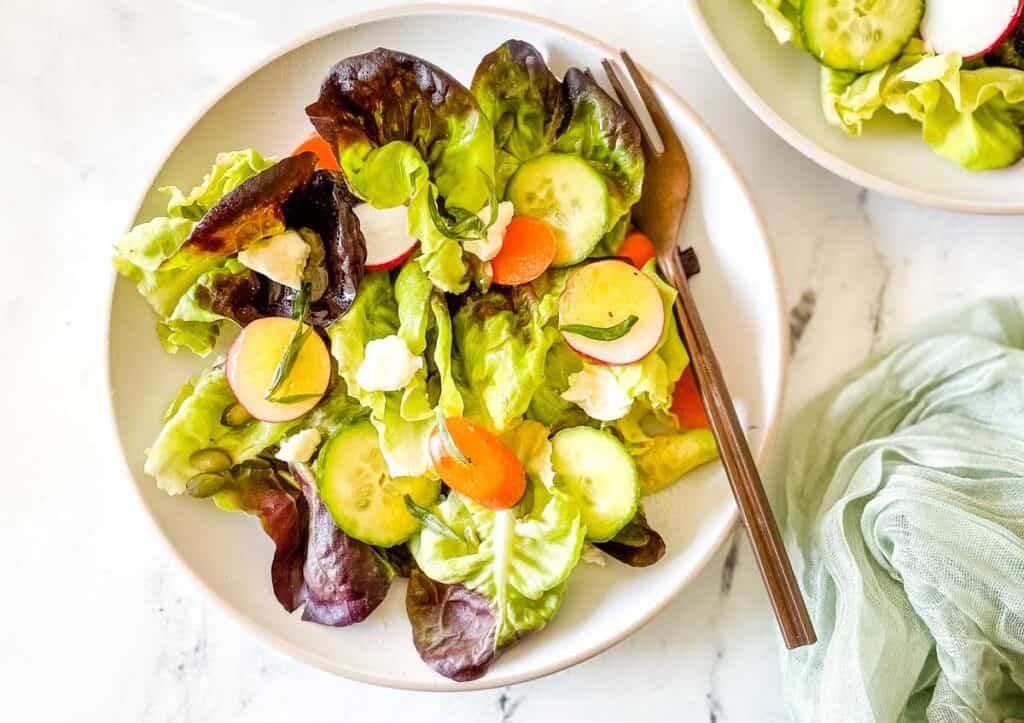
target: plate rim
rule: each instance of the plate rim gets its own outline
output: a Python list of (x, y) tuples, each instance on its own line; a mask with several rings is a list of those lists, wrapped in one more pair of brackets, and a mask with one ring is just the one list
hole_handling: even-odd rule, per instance
[(950, 211), (991, 216), (1024, 214), (1024, 202), (997, 202), (971, 201), (915, 189), (880, 177), (853, 164), (813, 142), (774, 110), (743, 76), (719, 42), (700, 7), (701, 0), (685, 0), (685, 7), (694, 30), (702, 47), (714, 66), (745, 105), (773, 132), (806, 157), (837, 176), (862, 187), (902, 200), (924, 206)]
[[(475, 681), (457, 682), (438, 676), (436, 681), (423, 683), (369, 673), (319, 657), (255, 622), (245, 611), (235, 606), (206, 582), (173, 545), (147, 503), (128, 463), (128, 453), (122, 444), (114, 400), (114, 383), (110, 344), (117, 273), (110, 270), (104, 332), (104, 382), (106, 386), (108, 433), (118, 453), (121, 475), (152, 531), (186, 577), (234, 622), (265, 645), (297, 661), (345, 679), (391, 689), (430, 692), (454, 692), (487, 690), (539, 679), (580, 664), (617, 645), (654, 619), (706, 566), (736, 528), (739, 517), (735, 502), (708, 550), (648, 613), (638, 619), (618, 634), (589, 645), (573, 655), (521, 674), (487, 675)], [(561, 33), (614, 57), (617, 51), (610, 44), (570, 26), (529, 12), (506, 8), (457, 3), (433, 2), (395, 5), (340, 17), (311, 27), (274, 46), (208, 93), (172, 136), (165, 151), (158, 155), (129, 208), (130, 214), (121, 228), (129, 231), (162, 168), (193, 128), (232, 90), (267, 65), (302, 46), (338, 32), (372, 22), (410, 16), (456, 13), (522, 21)], [(777, 363), (779, 371), (774, 403), (767, 409), (761, 447), (754, 457), (762, 467), (776, 441), (788, 381), (789, 359), (785, 352), (790, 339), (777, 254), (766, 230), (762, 214), (740, 169), (709, 127), (679, 94), (652, 72), (643, 69), (651, 84), (678, 106), (683, 113), (704, 134), (739, 184), (741, 193), (750, 208), (771, 270), (771, 289), (778, 312), (774, 325), (779, 344)]]

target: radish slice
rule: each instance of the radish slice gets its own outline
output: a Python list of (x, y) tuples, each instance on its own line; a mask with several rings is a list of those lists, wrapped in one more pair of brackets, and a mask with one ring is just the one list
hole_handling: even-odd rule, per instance
[(656, 286), (648, 277), (630, 263), (619, 259), (608, 259), (584, 264), (571, 273), (559, 304), (559, 326), (566, 342), (574, 351), (592, 360), (609, 365), (623, 365), (641, 360), (657, 347), (663, 333), (665, 318), (663, 302)]
[(283, 355), (288, 347), (298, 321), (280, 317), (265, 317), (255, 320), (244, 327), (232, 345), (227, 357), (225, 368), (227, 381), (239, 403), (255, 418), (267, 422), (283, 422), (298, 418), (316, 406), (329, 384), (331, 373), (331, 358), (326, 346), (318, 334), (312, 333), (307, 337), (275, 399), (292, 401), (274, 401), (264, 398)]
[(921, 26), (921, 33), (929, 48), (938, 54), (955, 52), (967, 59), (980, 56), (996, 48), (1011, 34), (1020, 19), (1024, 4), (1024, 0), (928, 0)]
[(378, 209), (368, 204), (362, 204), (353, 209), (360, 221), (360, 227), (366, 242), (367, 255), (365, 267), (370, 271), (387, 270), (398, 266), (411, 256), (418, 241), (409, 236), (407, 229), (407, 209), (404, 205), (385, 209)]

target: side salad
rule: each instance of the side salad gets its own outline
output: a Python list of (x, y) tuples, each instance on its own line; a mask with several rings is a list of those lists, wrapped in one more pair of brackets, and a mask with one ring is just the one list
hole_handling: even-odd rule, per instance
[(169, 187), (166, 214), (137, 225), (115, 245), (115, 266), (153, 307), (162, 346), (209, 357), (223, 334), (236, 332), (228, 352), (185, 383), (165, 412), (160, 433), (146, 452), (145, 470), (165, 493), (211, 499), (219, 508), (254, 514), (277, 547), (269, 576), (280, 605), (312, 622), (338, 627), (361, 622), (382, 602), (396, 576), (408, 577), (406, 605), (416, 650), (437, 673), (459, 681), (482, 676), (501, 650), (546, 624), (559, 608), (571, 573), (582, 559), (651, 566), (666, 552), (663, 539), (646, 521), (640, 500), (718, 456), (671, 311), (675, 293), (655, 271), (653, 244), (629, 223), (644, 179), (644, 158), (635, 121), (585, 73), (573, 68), (559, 81), (531, 45), (512, 39), (482, 59), (469, 88), (423, 59), (383, 48), (342, 60), (331, 68), (307, 114), (317, 132), (291, 156), (275, 162), (250, 149), (224, 153), (191, 191)]
[(910, 117), (921, 124), (923, 139), (940, 155), (976, 172), (1014, 165), (1024, 154), (1024, 27), (1021, 23), (1023, 0), (759, 0), (752, 0), (779, 41), (805, 49), (821, 63), (820, 93), (826, 121), (855, 136), (861, 133), (864, 123), (883, 110)]

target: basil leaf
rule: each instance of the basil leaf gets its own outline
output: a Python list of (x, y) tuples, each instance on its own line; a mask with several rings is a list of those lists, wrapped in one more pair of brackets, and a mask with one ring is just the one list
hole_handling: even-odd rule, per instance
[(598, 327), (580, 324), (571, 324), (559, 326), (559, 330), (563, 332), (572, 333), (597, 341), (613, 341), (621, 338), (627, 334), (638, 321), (638, 316), (630, 315), (621, 322), (609, 327)]
[(423, 523), (423, 525), (436, 534), (454, 540), (459, 540), (463, 539), (429, 510), (416, 504), (408, 493), (404, 497), (405, 506), (411, 514)]

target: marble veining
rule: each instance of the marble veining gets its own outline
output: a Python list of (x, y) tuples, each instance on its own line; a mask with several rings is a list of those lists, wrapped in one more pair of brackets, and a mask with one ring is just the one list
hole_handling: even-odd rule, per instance
[[(3, 214), (4, 277), (0, 313), (6, 352), (0, 360), (5, 387), (5, 503), (0, 506), (0, 557), (10, 589), (0, 599), (0, 663), (4, 717), (11, 720), (173, 723), (276, 721), (497, 721), (688, 721), (777, 723), (787, 720), (777, 666), (778, 648), (772, 615), (745, 537), (738, 533), (657, 619), (611, 651), (568, 671), (514, 688), (454, 695), (396, 692), (343, 681), (292, 661), (255, 641), (201, 594), (138, 514), (114, 450), (97, 418), (108, 413), (103, 393), (103, 338), (109, 278), (109, 250), (163, 146), (213, 89), (273, 48), (332, 18), (384, 5), (372, 0), (280, 2), (273, 0), (179, 0), (161, 3), (120, 0), (3, 1), (1, 85), (5, 101), (0, 130), (8, 171), (0, 180)], [(629, 4), (580, 0), (530, 0), (515, 4), (621, 45), (678, 89), (712, 127), (750, 183), (775, 245), (793, 337), (787, 416), (845, 371), (895, 340), (929, 315), (985, 295), (1020, 292), (1019, 220), (945, 214), (866, 192), (825, 172), (785, 145), (746, 109), (705, 60), (676, 0), (636, 0)]]

